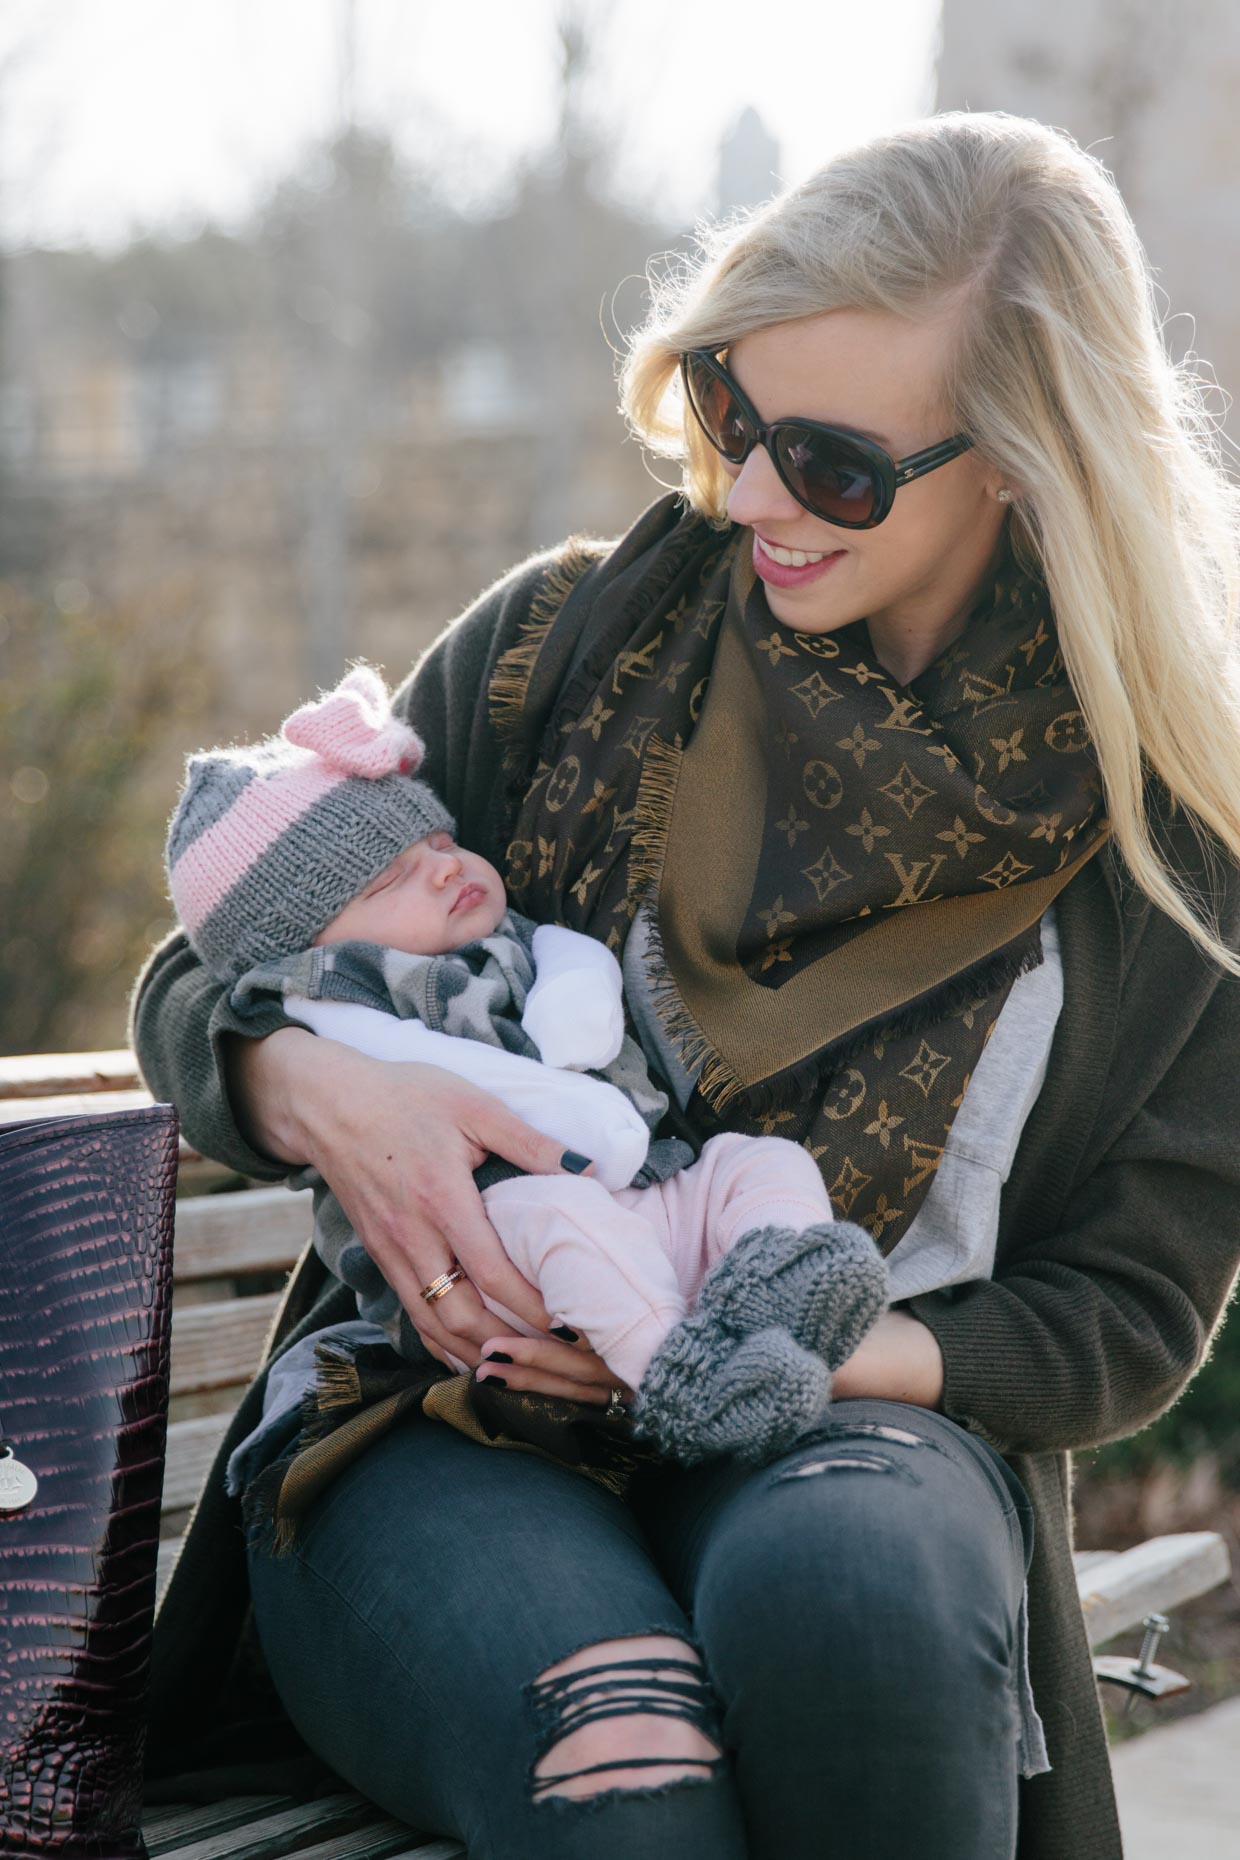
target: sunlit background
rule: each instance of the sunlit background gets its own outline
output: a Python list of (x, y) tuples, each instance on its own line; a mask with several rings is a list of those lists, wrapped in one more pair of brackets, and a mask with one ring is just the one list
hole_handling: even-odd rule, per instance
[[(652, 275), (690, 255), (701, 224), (760, 203), (856, 140), (939, 108), (1005, 108), (1066, 128), (1115, 172), (1155, 268), (1171, 349), (1201, 354), (1225, 391), (1240, 382), (1240, 125), (1240, 8), (1231, 0), (942, 0), (607, 0), (5, 0), (0, 10), (0, 1055), (121, 1046), (128, 989), (146, 949), (171, 923), (160, 853), (186, 750), (272, 730), (291, 707), (363, 655), (400, 681), (421, 649), (496, 576), (573, 531), (617, 536), (675, 477), (625, 434), (614, 386), (625, 334), (642, 320)], [(1226, 1520), (1240, 1568), (1240, 1340), (1165, 1421), (1101, 1456), (1113, 1470), (1141, 1470), (1135, 1487), (1080, 1480), (1076, 1504), (1106, 1540)], [(1201, 1598), (1203, 1645), (1188, 1710), (1240, 1687), (1240, 1596)]]
[(703, 223), (761, 203), (853, 141), (941, 107), (1010, 108), (1064, 126), (1114, 168), (1157, 269), (1177, 353), (1197, 347), (1227, 384), (1240, 376), (1234, 98), (1240, 73), (1240, 9), (1212, 0), (1170, 10), (1149, 0), (1041, 0), (1037, 10), (972, 0), (885, 0), (881, 8), (794, 0), (519, 0), (176, 0), (6, 0), (0, 12), (0, 710), (0, 878), (15, 901), (0, 930), (0, 1051), (85, 1048), (123, 1039), (125, 991), (144, 948), (170, 921), (158, 853), (185, 750), (273, 728), (291, 706), (363, 654), (399, 681), (423, 646), (492, 579), (573, 531), (616, 536), (675, 478), (672, 464), (643, 455), (616, 410), (616, 371), (656, 276), (691, 255)]

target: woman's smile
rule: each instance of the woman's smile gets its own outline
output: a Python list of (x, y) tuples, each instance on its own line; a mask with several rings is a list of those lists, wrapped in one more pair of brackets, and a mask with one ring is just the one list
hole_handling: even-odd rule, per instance
[[(838, 550), (805, 561), (800, 565), (780, 561), (773, 555), (755, 529), (754, 535), (753, 556), (755, 569), (762, 578), (780, 587), (795, 588), (817, 580), (842, 558), (846, 551)], [(785, 553), (808, 553), (797, 551), (785, 551)]]

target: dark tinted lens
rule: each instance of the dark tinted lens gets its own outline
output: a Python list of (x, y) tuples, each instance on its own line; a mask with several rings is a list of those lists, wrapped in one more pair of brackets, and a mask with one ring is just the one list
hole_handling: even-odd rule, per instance
[(751, 442), (751, 431), (746, 419), (725, 382), (699, 361), (690, 356), (686, 365), (690, 397), (697, 415), (713, 444), (733, 462), (740, 462), (746, 454)]
[(830, 519), (847, 524), (864, 524), (875, 509), (877, 493), (872, 464), (863, 453), (851, 447), (846, 440), (789, 425), (777, 433), (777, 451), (791, 487), (813, 508)]

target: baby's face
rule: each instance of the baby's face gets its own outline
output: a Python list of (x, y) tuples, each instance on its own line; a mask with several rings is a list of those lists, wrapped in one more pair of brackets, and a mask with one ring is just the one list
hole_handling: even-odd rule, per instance
[(457, 845), (447, 830), (439, 830), (407, 847), (355, 897), (314, 939), (315, 945), (351, 940), (372, 942), (413, 954), (439, 954), (494, 932), (507, 907), (505, 887), (498, 871), (480, 856)]

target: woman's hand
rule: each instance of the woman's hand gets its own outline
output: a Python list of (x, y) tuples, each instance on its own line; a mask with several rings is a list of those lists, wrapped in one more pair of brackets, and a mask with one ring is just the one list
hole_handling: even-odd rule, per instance
[(881, 1397), (940, 1410), (945, 1373), (942, 1352), (933, 1332), (912, 1314), (894, 1307), (881, 1314), (851, 1356), (832, 1372), (832, 1399)]
[[(283, 1028), (259, 1041), (232, 1041), (229, 1070), (232, 1097), (254, 1146), (290, 1164), (311, 1163), (329, 1184), (362, 1244), (392, 1287), (428, 1349), (441, 1362), (451, 1355), (475, 1367), (488, 1339), (510, 1353), (534, 1341), (510, 1330), (482, 1303), (481, 1292), (545, 1331), (550, 1319), (539, 1293), (509, 1260), (489, 1219), (471, 1174), (492, 1151), (531, 1173), (562, 1173), (563, 1145), (516, 1118), (499, 1099), (440, 1066), (377, 1061), (300, 1028)], [(574, 1345), (549, 1336), (539, 1341), (523, 1387), (606, 1402), (616, 1381), (585, 1341)], [(459, 1261), (468, 1276), (429, 1304), (421, 1295), (422, 1288)]]
[(609, 1403), (614, 1390), (619, 1389), (626, 1404), (634, 1399), (634, 1391), (604, 1364), (584, 1338), (577, 1346), (549, 1338), (505, 1337), (497, 1333), (485, 1341), (477, 1380), (481, 1382), (501, 1377), (509, 1389), (534, 1391), (602, 1405)]

